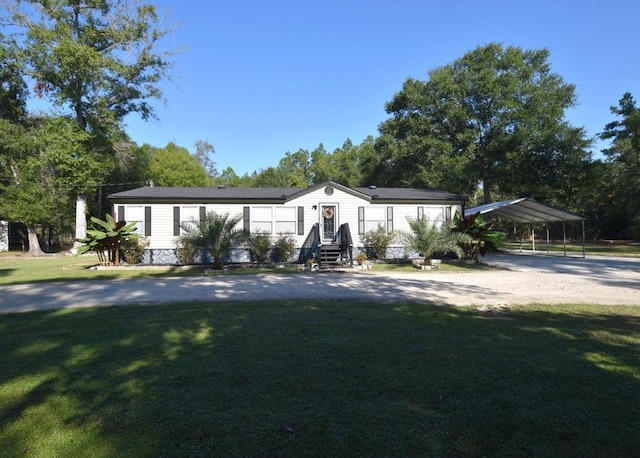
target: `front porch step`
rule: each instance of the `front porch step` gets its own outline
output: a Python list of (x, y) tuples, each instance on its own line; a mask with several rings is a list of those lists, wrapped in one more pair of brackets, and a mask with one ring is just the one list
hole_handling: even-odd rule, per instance
[(336, 244), (329, 244), (327, 245), (321, 245), (319, 251), (319, 263), (321, 266), (334, 265), (345, 265), (349, 262), (347, 258), (343, 258), (341, 250), (340, 245)]

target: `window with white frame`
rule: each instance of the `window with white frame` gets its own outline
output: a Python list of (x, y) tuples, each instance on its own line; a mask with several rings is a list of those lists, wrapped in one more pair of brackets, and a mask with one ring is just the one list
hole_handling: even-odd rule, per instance
[(296, 233), (297, 213), (297, 207), (275, 207), (275, 234), (289, 233), (293, 234)]
[(251, 233), (257, 233), (259, 232), (273, 234), (273, 207), (251, 207)]
[(199, 206), (182, 206), (180, 211), (181, 223), (182, 227), (188, 227), (194, 229), (196, 228), (196, 225), (199, 220)]
[(260, 233), (276, 234), (289, 233), (293, 234), (297, 233), (298, 215), (297, 207), (286, 207), (282, 206), (276, 207), (271, 207), (262, 206), (258, 207), (251, 207), (249, 212), (250, 216), (250, 233)]
[(127, 206), (125, 209), (125, 220), (128, 224), (132, 222), (136, 223), (135, 233), (140, 235), (144, 235), (144, 206)]
[(444, 218), (443, 212), (443, 208), (441, 207), (430, 207), (426, 206), (428, 207), (424, 207), (424, 217), (427, 221), (431, 221), (433, 222), (438, 221), (442, 221)]
[(441, 207), (417, 206), (417, 215), (418, 219), (425, 219), (432, 222), (447, 221), (452, 221), (452, 206), (447, 206)]
[(365, 233), (372, 230), (376, 230), (380, 227), (386, 228), (387, 218), (387, 211), (386, 207), (382, 206), (374, 206), (372, 207), (368, 207), (364, 209), (365, 217)]

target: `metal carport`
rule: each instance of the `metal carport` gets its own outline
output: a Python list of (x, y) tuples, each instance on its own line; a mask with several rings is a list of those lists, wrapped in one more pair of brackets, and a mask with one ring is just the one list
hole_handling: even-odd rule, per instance
[[(519, 198), (515, 199), (482, 205), (464, 209), (465, 216), (472, 215), (478, 213), (482, 215), (489, 215), (521, 224), (524, 223), (545, 223), (547, 238), (547, 254), (549, 254), (549, 222), (562, 222), (563, 236), (564, 256), (566, 256), (566, 230), (565, 223), (568, 221), (582, 221), (582, 239), (583, 257), (586, 257), (585, 238), (585, 218), (576, 214), (565, 211), (539, 202), (531, 198)], [(535, 251), (535, 232), (532, 227), (532, 247), (534, 253)], [(522, 230), (520, 230), (520, 246), (522, 249)]]

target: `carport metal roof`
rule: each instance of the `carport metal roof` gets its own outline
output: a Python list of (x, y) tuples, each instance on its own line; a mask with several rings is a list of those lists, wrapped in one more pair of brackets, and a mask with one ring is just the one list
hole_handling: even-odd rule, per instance
[[(547, 222), (563, 222), (564, 256), (566, 256), (566, 238), (565, 221), (582, 221), (582, 237), (583, 257), (586, 257), (585, 240), (585, 218), (579, 215), (556, 208), (539, 202), (531, 198), (518, 198), (515, 199), (472, 207), (464, 210), (465, 216), (467, 216), (479, 213), (482, 215), (490, 214), (492, 216), (519, 223), (545, 223), (547, 231), (547, 254), (549, 254), (549, 231)], [(532, 242), (533, 252), (535, 252), (535, 234), (532, 229)], [(522, 250), (522, 237), (520, 241), (520, 250)]]
[(491, 213), (492, 216), (499, 217), (511, 221), (522, 223), (527, 223), (573, 221), (580, 221), (586, 219), (581, 216), (541, 203), (531, 198), (518, 198), (510, 200), (482, 205), (465, 209), (465, 215), (472, 215), (477, 213), (484, 214)]

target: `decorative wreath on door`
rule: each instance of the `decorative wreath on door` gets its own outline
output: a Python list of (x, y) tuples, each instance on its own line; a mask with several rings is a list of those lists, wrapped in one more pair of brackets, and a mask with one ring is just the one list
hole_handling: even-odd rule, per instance
[(323, 217), (327, 219), (331, 219), (333, 217), (334, 213), (333, 209), (330, 207), (324, 207), (322, 213)]

